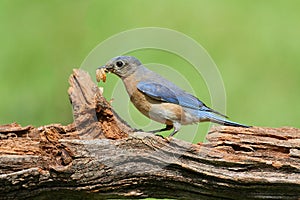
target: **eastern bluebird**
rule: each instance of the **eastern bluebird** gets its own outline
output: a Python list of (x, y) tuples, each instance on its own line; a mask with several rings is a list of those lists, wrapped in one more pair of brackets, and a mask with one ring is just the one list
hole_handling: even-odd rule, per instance
[(204, 103), (194, 96), (183, 90), (171, 82), (162, 77), (156, 73), (143, 66), (139, 60), (131, 56), (120, 56), (112, 59), (104, 66), (97, 68), (108, 72), (112, 72), (121, 78), (130, 97), (131, 101), (140, 112), (151, 119), (161, 123), (166, 124), (166, 127), (158, 130), (150, 131), (153, 133), (174, 129), (170, 136), (174, 136), (180, 129), (181, 125), (191, 124), (201, 122), (208, 121), (228, 126), (249, 127), (249, 126), (230, 121), (226, 119), (226, 116), (208, 107)]

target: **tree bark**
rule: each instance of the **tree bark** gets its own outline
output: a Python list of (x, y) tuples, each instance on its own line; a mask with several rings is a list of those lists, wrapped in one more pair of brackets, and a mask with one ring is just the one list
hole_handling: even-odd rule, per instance
[(261, 127), (243, 128), (218, 126), (212, 128), (208, 134), (206, 143), (193, 144), (173, 138), (168, 140), (158, 136), (131, 128), (113, 111), (110, 105), (103, 97), (101, 91), (91, 80), (90, 76), (85, 71), (75, 70), (70, 78), (69, 94), (74, 113), (74, 123), (66, 126), (55, 124), (38, 127), (29, 126), (23, 127), (15, 123), (0, 126), (0, 199), (96, 199), (119, 198), (129, 199), (150, 197), (159, 198), (192, 199), (300, 199), (300, 130), (295, 128), (265, 128)]

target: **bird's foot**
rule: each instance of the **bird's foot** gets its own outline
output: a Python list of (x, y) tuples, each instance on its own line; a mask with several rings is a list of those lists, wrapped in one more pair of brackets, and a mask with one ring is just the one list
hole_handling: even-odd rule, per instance
[(151, 133), (155, 133), (153, 134), (157, 133), (170, 130), (173, 128), (173, 125), (166, 125), (166, 127), (161, 129), (149, 131)]
[(173, 137), (172, 136), (169, 136), (164, 138), (168, 144), (169, 143), (172, 141)]
[(166, 138), (162, 135), (160, 134), (156, 134), (154, 135), (163, 139), (164, 139)]

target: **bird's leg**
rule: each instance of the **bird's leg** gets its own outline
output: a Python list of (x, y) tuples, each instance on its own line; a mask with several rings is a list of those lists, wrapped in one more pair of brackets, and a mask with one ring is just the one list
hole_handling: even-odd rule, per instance
[(150, 131), (148, 132), (153, 133), (158, 133), (159, 132), (171, 130), (173, 127), (173, 125), (166, 125), (166, 127), (161, 129)]
[(174, 128), (173, 132), (167, 137), (172, 137), (179, 131)]
[(181, 124), (177, 122), (173, 122), (174, 129), (172, 133), (168, 136), (168, 138), (172, 137), (180, 130)]
[(170, 143), (172, 139), (173, 136), (180, 130), (181, 124), (177, 122), (174, 122), (173, 125), (174, 129), (172, 133), (167, 137), (164, 139), (169, 143)]

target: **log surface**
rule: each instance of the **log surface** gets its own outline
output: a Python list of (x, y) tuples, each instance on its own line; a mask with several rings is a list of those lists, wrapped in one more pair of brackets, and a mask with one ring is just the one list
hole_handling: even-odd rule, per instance
[(0, 126), (0, 199), (107, 199), (112, 198), (137, 199), (150, 197), (159, 198), (192, 199), (300, 199), (300, 130), (295, 128), (265, 128), (261, 127), (243, 128), (218, 126), (212, 128), (208, 134), (206, 143), (193, 144), (173, 138), (169, 141), (158, 136), (132, 129), (113, 111), (110, 105), (103, 97), (101, 91), (91, 80), (90, 76), (85, 71), (75, 70), (70, 78), (69, 94), (74, 113), (74, 123), (66, 126), (55, 124), (39, 127), (28, 126), (22, 127), (16, 123)]

